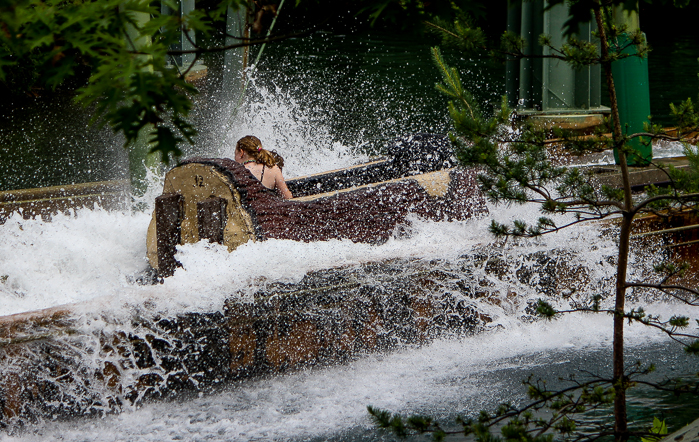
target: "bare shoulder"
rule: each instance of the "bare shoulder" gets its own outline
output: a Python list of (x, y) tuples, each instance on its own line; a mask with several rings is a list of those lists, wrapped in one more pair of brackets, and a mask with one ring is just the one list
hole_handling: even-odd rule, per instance
[(269, 169), (272, 174), (276, 177), (283, 177), (282, 172), (282, 170), (276, 165)]
[(275, 188), (277, 188), (285, 199), (289, 199), (293, 198), (293, 197), (287, 186), (283, 176), (282, 171), (279, 167), (275, 165), (271, 170), (274, 177), (275, 184)]

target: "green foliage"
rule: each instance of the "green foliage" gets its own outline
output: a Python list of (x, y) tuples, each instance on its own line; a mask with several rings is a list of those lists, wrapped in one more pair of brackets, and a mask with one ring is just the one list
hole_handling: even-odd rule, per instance
[(672, 327), (681, 328), (685, 328), (689, 326), (689, 318), (685, 316), (681, 316), (673, 315), (668, 322)]
[(668, 434), (668, 430), (666, 425), (665, 420), (661, 421), (656, 417), (654, 417), (652, 426), (650, 430), (651, 435), (646, 437), (641, 437), (641, 442), (657, 442), (661, 440), (663, 436)]
[(571, 36), (568, 40), (567, 44), (562, 45), (560, 50), (571, 66), (576, 69), (581, 69), (589, 66), (598, 64), (599, 60), (599, 57), (597, 45), (593, 42), (578, 39), (573, 36)]
[(385, 410), (380, 409), (370, 406), (366, 406), (374, 424), (378, 427), (389, 431), (400, 438), (404, 438), (411, 434), (418, 434), (431, 433), (434, 441), (440, 441), (447, 435), (431, 417), (416, 415), (410, 416), (406, 418), (398, 414), (393, 414)]
[[(25, 56), (12, 62), (0, 58), (0, 81), (11, 84), (15, 94), (29, 95), (33, 95), (41, 75), (42, 55), (35, 50), (29, 53)], [(7, 47), (4, 43), (0, 43), (0, 53), (9, 51)]]
[[(525, 45), (525, 40), (518, 34), (509, 31), (505, 31), (501, 37), (500, 42), (500, 46), (505, 53), (523, 53)], [(502, 60), (502, 56), (497, 56), (497, 54), (494, 54), (497, 58)]]
[[(615, 400), (615, 389), (602, 379), (580, 382), (570, 379), (571, 387), (556, 391), (548, 389), (545, 381), (528, 379), (524, 381), (531, 403), (521, 408), (508, 403), (501, 404), (492, 415), (482, 410), (476, 419), (456, 418), (455, 423), (459, 428), (451, 430), (442, 429), (432, 418), (421, 416), (406, 417), (369, 406), (368, 411), (375, 425), (402, 439), (415, 434), (431, 433), (434, 440), (442, 440), (445, 436), (461, 434), (467, 436), (473, 436), (477, 441), (506, 442), (524, 441), (533, 442), (551, 442), (558, 437), (575, 439), (580, 426), (574, 415), (590, 410), (605, 409)], [(608, 429), (607, 424), (601, 424), (600, 429)]]
[[(657, 213), (672, 210), (681, 211), (690, 210), (696, 210), (696, 198), (692, 198), (685, 196), (699, 193), (699, 154), (695, 148), (687, 143), (684, 143), (683, 151), (689, 167), (683, 168), (677, 168), (671, 165), (669, 166), (661, 165), (657, 166), (666, 173), (668, 178), (672, 185), (660, 187), (652, 185), (647, 187), (646, 190), (649, 200), (647, 207), (649, 210)], [(686, 130), (691, 133), (689, 126)]]
[(673, 103), (670, 104), (671, 114), (676, 120), (676, 127), (680, 133), (685, 133), (693, 131), (699, 124), (699, 114), (695, 109), (691, 98), (687, 98), (684, 102), (680, 102), (677, 106)]
[[(197, 130), (186, 120), (192, 106), (191, 95), (197, 92), (177, 71), (168, 67), (165, 62), (173, 44), (183, 29), (206, 35), (213, 30), (217, 20), (225, 19), (225, 11), (229, 5), (236, 8), (243, 4), (244, 0), (228, 0), (217, 3), (210, 10), (197, 10), (182, 18), (160, 14), (160, 7), (143, 0), (64, 1), (60, 0), (0, 0), (0, 21), (3, 25), (0, 35), (0, 81), (14, 87), (21, 73), (31, 71), (19, 85), (22, 90), (44, 87), (56, 88), (79, 74), (88, 73), (87, 82), (78, 92), (78, 100), (86, 106), (94, 106), (97, 111), (95, 119), (102, 119), (116, 130), (124, 133), (127, 144), (134, 142), (143, 127), (149, 128), (152, 151), (160, 152), (164, 161), (181, 153), (178, 144), (185, 140), (192, 143)], [(171, 7), (176, 10), (177, 4), (171, 3)], [(197, 48), (204, 53), (207, 48)]]
[[(467, 124), (481, 117), (481, 113), (472, 96), (468, 91), (464, 90), (458, 72), (455, 68), (446, 66), (446, 65), (438, 47), (432, 48), (432, 56), (434, 61), (440, 69), (443, 80), (443, 84), (436, 84), (436, 89), (451, 98), (460, 100), (464, 108), (468, 113), (463, 118)], [(453, 107), (455, 112), (459, 112), (456, 107), (450, 105), (450, 112)]]
[[(574, 213), (578, 221), (603, 218), (617, 212), (624, 195), (619, 189), (594, 186), (591, 175), (578, 168), (568, 168), (552, 163), (546, 129), (529, 126), (522, 126), (509, 130), (505, 128), (513, 125), (512, 112), (504, 98), (492, 117), (484, 117), (472, 95), (463, 89), (458, 72), (447, 65), (438, 48), (432, 48), (432, 55), (444, 81), (435, 87), (451, 99), (448, 104), (455, 131), (450, 137), (454, 145), (457, 159), (465, 166), (480, 167), (483, 171), (478, 178), (481, 189), (491, 201), (521, 204), (535, 202), (541, 204), (542, 212), (550, 214)], [(494, 222), (490, 231), (496, 235), (535, 236), (558, 229), (553, 219), (542, 216), (534, 227), (517, 220), (511, 228)], [(579, 154), (601, 150), (610, 146), (609, 138), (599, 136), (583, 138), (562, 130), (555, 130), (572, 153)]]
[(695, 340), (685, 346), (685, 351), (689, 354), (695, 355), (699, 355), (699, 340)]
[(486, 48), (487, 42), (485, 34), (480, 27), (475, 26), (472, 16), (464, 12), (462, 8), (453, 3), (452, 11), (455, 18), (449, 20), (438, 16), (434, 17), (429, 21), (425, 22), (427, 31), (440, 36), (444, 45), (457, 48), (469, 52), (482, 50)]
[(552, 305), (545, 301), (541, 299), (537, 300), (536, 312), (537, 314), (547, 319), (552, 319), (558, 312), (554, 309)]
[(467, 0), (459, 0), (440, 2), (417, 0), (359, 0), (354, 2), (358, 9), (357, 16), (366, 17), (372, 26), (383, 25), (397, 26), (404, 30), (413, 30), (418, 29), (424, 20), (436, 20), (450, 25), (452, 20), (442, 18), (447, 17), (455, 17), (459, 19), (466, 18), (470, 23), (471, 18), (483, 19), (485, 15), (485, 8), (482, 2)]
[(665, 276), (665, 279), (675, 276), (684, 276), (685, 272), (690, 268), (689, 262), (663, 262), (654, 266), (654, 271)]

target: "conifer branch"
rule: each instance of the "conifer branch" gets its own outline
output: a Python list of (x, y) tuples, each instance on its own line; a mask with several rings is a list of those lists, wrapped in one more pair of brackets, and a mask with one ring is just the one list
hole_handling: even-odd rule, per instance
[(699, 193), (695, 193), (683, 194), (676, 193), (674, 194), (662, 195), (658, 195), (650, 197), (641, 202), (636, 204), (632, 211), (629, 213), (635, 214), (639, 213), (643, 208), (655, 202), (667, 200), (681, 203), (690, 202), (699, 202)]
[(442, 74), (446, 87), (440, 84), (435, 85), (440, 92), (458, 99), (464, 104), (470, 113), (471, 119), (476, 120), (476, 115), (463, 90), (458, 73), (455, 68), (448, 67), (445, 62), (438, 47), (433, 47), (431, 50), (433, 58), (439, 69)]
[(427, 21), (423, 21), (423, 22), (426, 26), (430, 27), (452, 37), (457, 38), (461, 38), (461, 36), (449, 30), (434, 23)]

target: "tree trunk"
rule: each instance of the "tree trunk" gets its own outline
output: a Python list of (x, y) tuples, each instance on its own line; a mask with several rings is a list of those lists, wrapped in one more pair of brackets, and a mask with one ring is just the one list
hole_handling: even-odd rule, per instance
[(626, 390), (627, 384), (624, 372), (624, 316), (627, 268), (628, 264), (630, 232), (633, 219), (631, 190), (628, 166), (625, 152), (623, 150), (623, 136), (620, 123), (618, 105), (614, 82), (611, 69), (611, 62), (609, 58), (609, 42), (606, 35), (600, 6), (598, 3), (594, 11), (599, 33), (602, 59), (602, 66), (604, 70), (609, 92), (613, 125), (613, 136), (614, 144), (618, 151), (624, 190), (624, 210), (619, 235), (619, 246), (615, 295), (615, 303), (613, 345), (613, 385), (615, 390), (614, 411), (615, 423), (614, 428), (616, 442), (625, 442), (628, 438), (626, 399)]

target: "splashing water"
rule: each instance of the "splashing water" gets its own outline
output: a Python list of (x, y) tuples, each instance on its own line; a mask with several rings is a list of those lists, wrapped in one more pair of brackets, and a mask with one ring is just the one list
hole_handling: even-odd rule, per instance
[[(458, 339), (442, 339), (422, 348), (406, 348), (387, 354), (366, 355), (341, 366), (308, 369), (268, 379), (253, 379), (226, 386), (223, 392), (172, 402), (123, 406), (121, 414), (63, 422), (43, 421), (5, 440), (137, 440), (152, 441), (168, 439), (251, 440), (375, 439), (364, 410), (367, 404), (404, 412), (427, 412), (448, 418), (453, 409), (471, 413), (504, 400), (523, 400), (515, 385), (530, 372), (558, 365), (563, 370), (587, 369), (591, 357), (602, 371), (611, 337), (610, 319), (603, 315), (572, 315), (552, 323), (523, 321), (528, 303), (541, 295), (546, 272), (525, 273), (547, 263), (541, 257), (570, 261), (571, 268), (586, 269), (578, 287), (570, 287), (562, 294), (564, 304), (571, 299), (582, 301), (592, 293), (603, 291), (613, 277), (615, 243), (590, 224), (534, 240), (494, 243), (488, 231), (490, 218), (503, 222), (517, 218), (532, 222), (539, 216), (536, 206), (490, 207), (491, 217), (459, 222), (429, 222), (417, 219), (382, 245), (367, 245), (338, 240), (310, 243), (276, 240), (245, 244), (229, 254), (224, 247), (202, 243), (178, 247), (177, 259), (184, 265), (161, 285), (138, 286), (133, 277), (145, 268), (145, 236), (151, 214), (92, 210), (55, 216), (50, 223), (13, 216), (0, 229), (0, 309), (7, 314), (72, 303), (84, 303), (84, 328), (121, 329), (138, 335), (141, 331), (128, 321), (135, 311), (146, 309), (164, 316), (199, 311), (219, 311), (230, 295), (247, 296), (264, 285), (277, 282), (297, 283), (309, 272), (329, 268), (345, 268), (398, 259), (406, 262), (406, 276), (413, 264), (446, 273), (457, 271), (474, 273), (473, 280), (487, 285), (489, 294), (477, 301), (480, 311), (490, 318), (490, 332)], [(294, 136), (273, 142), (302, 173), (320, 172), (331, 164), (350, 164), (367, 159), (342, 146), (321, 156), (322, 143), (313, 144), (305, 140), (330, 139), (322, 132), (293, 132), (293, 99), (263, 92), (266, 105)], [(261, 112), (247, 112), (240, 134), (254, 128), (273, 141), (282, 132), (277, 125), (263, 126), (268, 117)], [(661, 337), (644, 329), (631, 328), (630, 343), (643, 343), (639, 351), (657, 345), (664, 354), (670, 352)], [(162, 178), (151, 174), (149, 191), (144, 202), (158, 194)], [(669, 303), (652, 306), (654, 312), (668, 317), (678, 309)], [(636, 273), (647, 272), (646, 257), (636, 256)], [(86, 358), (100, 346), (97, 339), (84, 350)], [(499, 272), (487, 269), (492, 262), (505, 266)], [(238, 131), (227, 138), (236, 139)]]
[[(121, 414), (62, 422), (42, 421), (4, 441), (67, 440), (121, 441), (126, 440), (377, 440), (364, 410), (368, 404), (396, 411), (430, 413), (449, 420), (455, 410), (472, 414), (506, 400), (523, 400), (516, 383), (532, 372), (549, 375), (553, 366), (562, 374), (581, 369), (604, 370), (611, 338), (611, 320), (605, 315), (570, 315), (552, 323), (522, 321), (528, 300), (539, 296), (539, 292), (526, 284), (515, 285), (515, 279), (499, 278), (483, 265), (463, 268), (490, 282), (492, 297), (479, 300), (481, 311), (492, 318), (491, 331), (458, 339), (442, 339), (422, 348), (407, 348), (386, 354), (368, 354), (341, 366), (311, 368), (267, 379), (251, 379), (226, 386), (223, 391), (173, 402), (124, 406)], [(487, 218), (446, 224), (415, 220), (409, 230), (378, 246), (339, 241), (309, 243), (275, 240), (245, 244), (229, 254), (223, 247), (201, 243), (180, 247), (178, 257), (184, 266), (161, 285), (142, 287), (131, 283), (130, 275), (144, 266), (144, 238), (149, 215), (141, 213), (119, 213), (96, 210), (56, 217), (52, 223), (12, 218), (2, 228), (0, 266), (9, 277), (2, 283), (3, 309), (21, 311), (69, 302), (88, 301), (84, 314), (92, 328), (117, 327), (138, 334), (127, 319), (148, 300), (148, 309), (164, 314), (219, 310), (230, 293), (249, 293), (264, 284), (274, 282), (299, 282), (306, 272), (331, 267), (348, 267), (391, 259), (416, 260), (434, 270), (447, 272), (472, 263), (470, 255), (486, 252), (492, 257), (505, 257), (508, 267), (501, 273), (514, 275), (536, 263), (536, 257), (561, 249), (569, 260), (589, 270), (581, 292), (566, 295), (581, 298), (610, 282), (614, 269), (609, 260), (615, 249), (613, 241), (601, 238), (598, 229), (588, 226), (526, 242), (491, 245)], [(647, 329), (632, 327), (628, 333), (630, 345), (640, 352), (672, 354), (662, 337)], [(537, 218), (537, 210), (491, 208), (496, 219)], [(678, 306), (659, 304), (648, 308), (666, 317), (679, 312)], [(96, 309), (110, 319), (106, 322), (93, 314)], [(14, 254), (22, 260), (6, 258)]]
[[(163, 305), (172, 304), (175, 312), (185, 304), (196, 310), (208, 307), (219, 308), (227, 296), (239, 290), (265, 282), (299, 282), (307, 272), (325, 268), (349, 266), (395, 259), (443, 260), (451, 263), (463, 255), (480, 252), (492, 239), (488, 229), (490, 218), (438, 223), (414, 219), (408, 230), (402, 230), (382, 245), (371, 245), (342, 240), (306, 243), (287, 240), (272, 240), (245, 243), (230, 254), (223, 245), (201, 243), (178, 246), (177, 258), (184, 266), (160, 285), (142, 287), (134, 284), (133, 277), (146, 267), (145, 254), (145, 236), (151, 214), (138, 212), (132, 213), (108, 212), (97, 209), (65, 215), (57, 215), (48, 223), (38, 220), (25, 220), (15, 214), (2, 226), (3, 234), (0, 238), (0, 266), (4, 274), (0, 287), (0, 302), (4, 313), (8, 314), (89, 300), (95, 297), (110, 296), (122, 298), (133, 295), (135, 303), (143, 296), (155, 296)], [(521, 257), (560, 248), (570, 251), (585, 266), (595, 271), (614, 251), (613, 242), (599, 238), (600, 233), (596, 228), (583, 226), (536, 240), (501, 245), (487, 253), (505, 255), (521, 261)], [(495, 219), (502, 222), (516, 218), (533, 221), (539, 214), (534, 206), (524, 211), (518, 207), (510, 209), (492, 208)], [(607, 263), (593, 279), (598, 280), (608, 278), (614, 268)]]
[[(413, 267), (449, 274), (468, 274), (473, 286), (484, 287), (485, 295), (473, 301), (490, 320), (489, 330), (478, 335), (439, 340), (420, 348), (404, 347), (388, 353), (364, 355), (339, 366), (310, 368), (269, 378), (247, 380), (228, 385), (218, 392), (165, 403), (125, 404), (120, 414), (58, 422), (43, 420), (12, 436), (0, 434), (2, 441), (58, 440), (71, 441), (252, 440), (377, 440), (364, 409), (369, 404), (394, 411), (429, 413), (448, 419), (456, 411), (471, 414), (504, 400), (524, 400), (516, 384), (531, 372), (565, 374), (572, 370), (605, 371), (611, 337), (611, 319), (605, 315), (569, 315), (555, 322), (532, 321), (527, 309), (530, 303), (551, 288), (544, 270), (553, 261), (576, 271), (573, 284), (552, 294), (564, 305), (584, 301), (593, 293), (604, 293), (614, 275), (615, 241), (602, 235), (599, 226), (582, 225), (534, 240), (494, 242), (488, 230), (491, 217), (503, 222), (517, 218), (532, 222), (540, 216), (536, 206), (490, 207), (491, 215), (485, 219), (437, 223), (416, 219), (381, 246), (337, 240), (309, 243), (275, 240), (245, 244), (229, 254), (223, 246), (200, 243), (178, 247), (177, 259), (184, 265), (161, 285), (141, 286), (135, 283), (136, 276), (146, 268), (145, 239), (153, 200), (162, 187), (162, 177), (151, 173), (149, 190), (141, 202), (150, 204), (148, 212), (108, 212), (98, 209), (55, 216), (50, 223), (13, 216), (0, 229), (0, 311), (9, 314), (79, 302), (85, 328), (141, 332), (128, 320), (140, 309), (166, 316), (199, 311), (219, 311), (230, 296), (246, 297), (267, 284), (300, 282), (308, 272), (331, 268), (359, 268), (367, 263), (404, 262), (407, 276)], [(277, 150), (285, 159), (285, 174), (288, 178), (340, 168), (368, 160), (361, 143), (350, 146), (337, 141), (324, 121), (323, 108), (301, 106), (296, 97), (279, 87), (256, 84), (253, 76), (251, 90), (223, 144), (197, 154), (233, 158), (236, 139), (248, 134), (258, 135), (266, 148)], [(660, 336), (645, 328), (632, 326), (628, 332), (628, 343), (641, 359), (658, 354), (675, 359), (679, 371), (686, 362)], [(688, 310), (662, 301), (647, 308), (665, 317)], [(634, 255), (633, 273), (646, 274), (653, 264), (653, 256)], [(77, 351), (88, 360), (100, 344), (98, 339)]]
[[(244, 440), (379, 440), (380, 435), (372, 431), (365, 407), (369, 404), (395, 411), (429, 413), (451, 422), (455, 411), (471, 415), (505, 400), (517, 402), (523, 399), (519, 382), (532, 373), (551, 379), (581, 370), (604, 371), (611, 338), (609, 317), (597, 315), (570, 315), (559, 321), (514, 324), (507, 329), (456, 340), (441, 340), (422, 348), (366, 356), (346, 365), (305, 370), (272, 378), (246, 381), (231, 385), (221, 392), (174, 402), (148, 404), (142, 407), (124, 410), (120, 415), (63, 422), (44, 422), (27, 433), (3, 439), (9, 441), (38, 441), (48, 440), (81, 441)], [(660, 352), (680, 370), (682, 357), (669, 351), (657, 334), (641, 327), (630, 327), (628, 331), (632, 357), (643, 359)], [(665, 306), (660, 311), (666, 315), (674, 312)]]
[(287, 179), (350, 166), (365, 161), (367, 157), (359, 153), (357, 146), (346, 146), (335, 140), (326, 126), (322, 124), (324, 116), (320, 109), (304, 109), (292, 95), (278, 88), (271, 91), (262, 86), (256, 86), (253, 76), (250, 87), (255, 93), (247, 96), (240, 111), (236, 113), (237, 119), (234, 127), (226, 136), (225, 141), (216, 153), (217, 157), (234, 158), (236, 141), (246, 135), (252, 134), (261, 139), (264, 148), (277, 151), (285, 160), (284, 173)]

